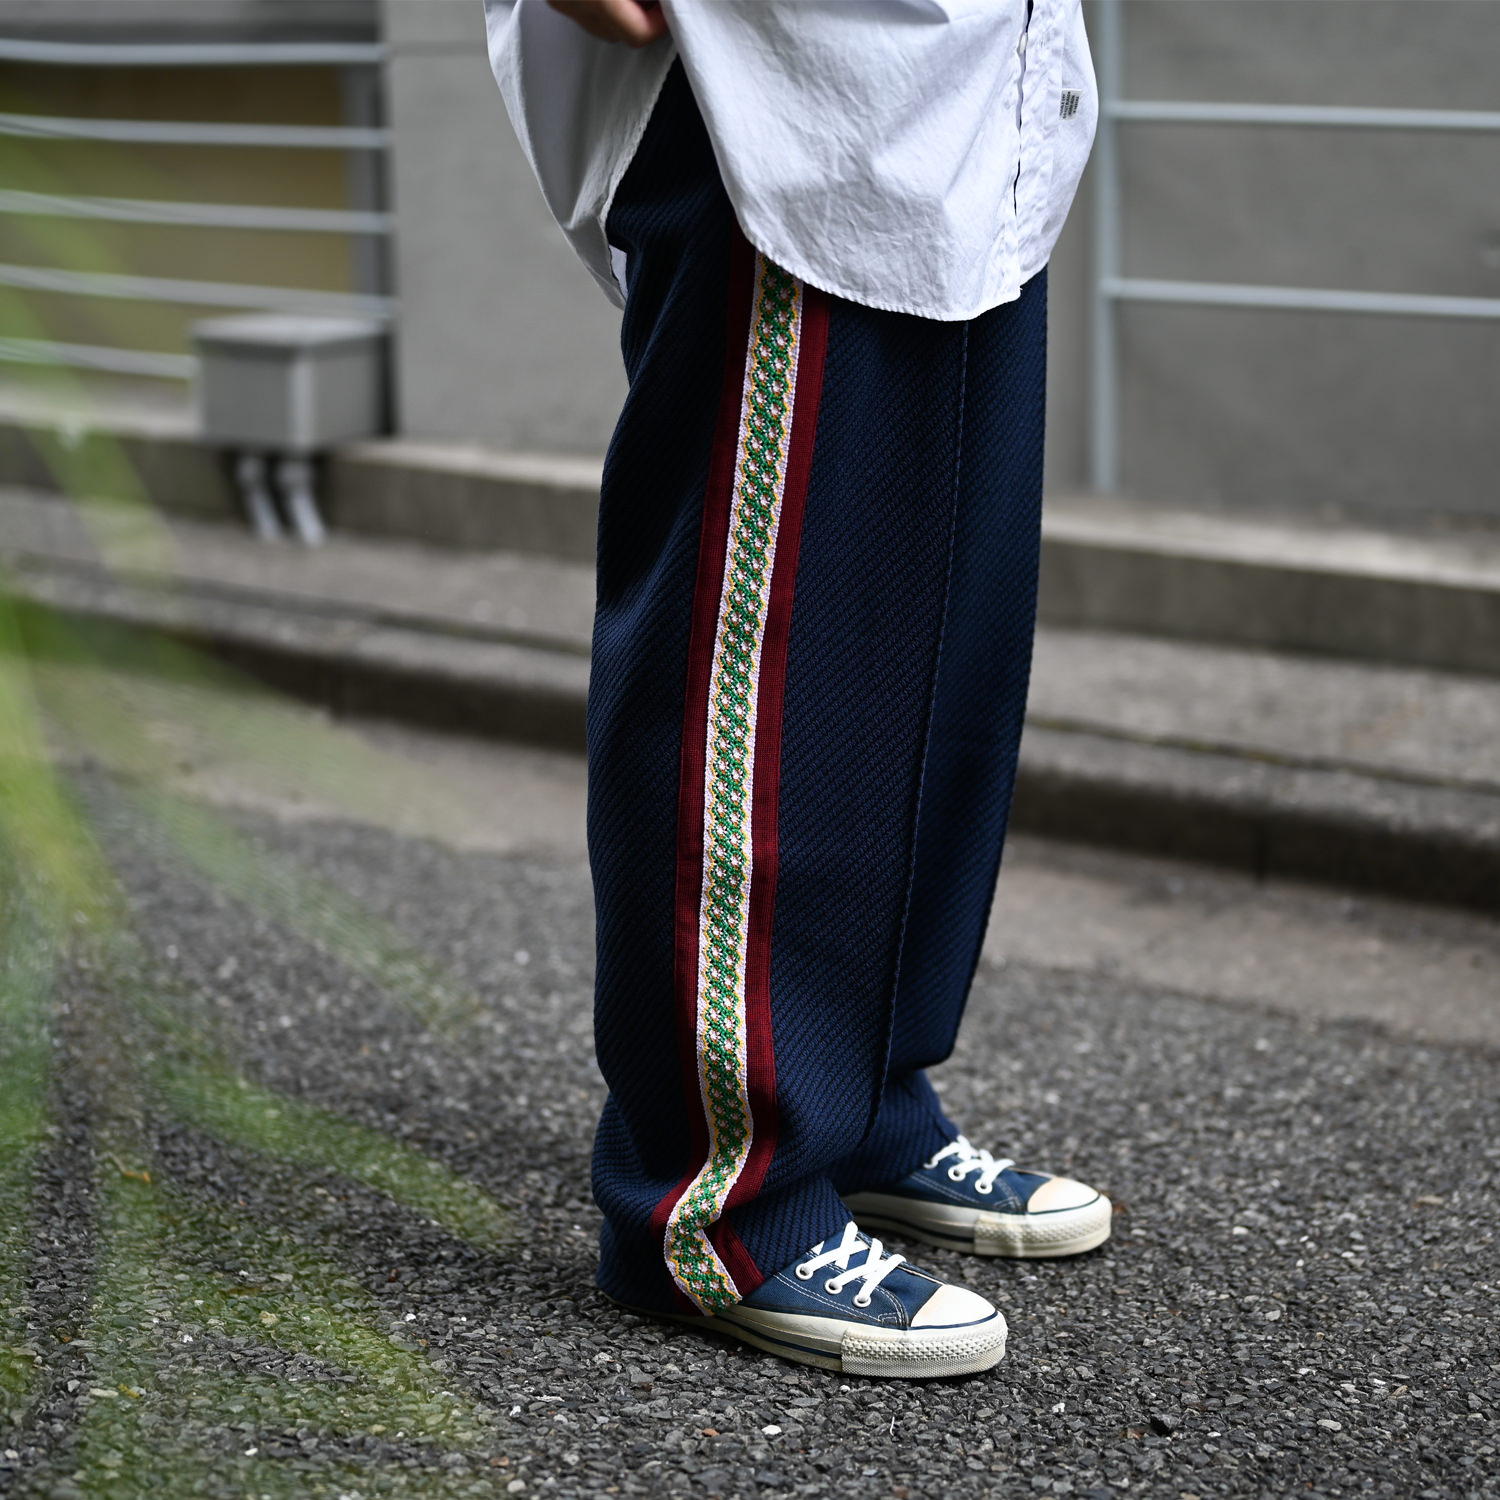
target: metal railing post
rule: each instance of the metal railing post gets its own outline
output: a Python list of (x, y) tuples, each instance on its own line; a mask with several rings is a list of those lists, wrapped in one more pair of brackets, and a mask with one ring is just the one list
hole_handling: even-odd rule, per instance
[(1096, 74), (1099, 92), (1099, 116), (1093, 156), (1094, 181), (1093, 288), (1090, 388), (1090, 466), (1092, 487), (1098, 491), (1113, 491), (1118, 485), (1118, 367), (1113, 286), (1120, 274), (1120, 193), (1117, 126), (1114, 107), (1121, 94), (1123, 28), (1120, 0), (1097, 0)]

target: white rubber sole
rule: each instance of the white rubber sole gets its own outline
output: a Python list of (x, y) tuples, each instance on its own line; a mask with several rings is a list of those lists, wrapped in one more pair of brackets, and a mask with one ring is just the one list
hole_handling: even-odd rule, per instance
[(629, 1310), (685, 1324), (701, 1331), (730, 1337), (793, 1362), (845, 1374), (898, 1379), (932, 1379), (979, 1373), (994, 1367), (1004, 1358), (1008, 1329), (1000, 1311), (978, 1323), (947, 1328), (895, 1329), (748, 1308), (740, 1304), (709, 1317), (654, 1313), (634, 1307)]
[(1038, 1213), (996, 1213), (878, 1193), (847, 1194), (844, 1201), (862, 1230), (894, 1233), (940, 1247), (986, 1256), (1013, 1258), (1054, 1258), (1079, 1254), (1098, 1247), (1109, 1238), (1112, 1228), (1112, 1204), (1102, 1193), (1083, 1206)]
[(980, 1323), (948, 1328), (898, 1329), (754, 1309), (740, 1304), (708, 1319), (691, 1321), (792, 1361), (846, 1374), (882, 1378), (929, 1379), (978, 1373), (992, 1368), (1004, 1358), (1008, 1329), (999, 1311)]

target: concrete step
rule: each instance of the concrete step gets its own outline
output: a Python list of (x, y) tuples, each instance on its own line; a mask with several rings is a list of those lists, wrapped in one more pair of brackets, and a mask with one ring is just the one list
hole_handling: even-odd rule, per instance
[[(1023, 746), (1014, 822), (1018, 829), (1219, 863), (1264, 876), (1302, 877), (1500, 911), (1500, 681), (1422, 669), (1303, 657), (1110, 632), (1044, 626), (1039, 633), (1031, 710)], [(343, 713), (371, 716), (582, 749), (592, 577), (585, 565), (511, 553), (470, 557), (407, 543), (338, 537), (319, 551), (257, 544), (236, 528), (177, 520), (169, 527), (170, 567), (160, 537), (140, 536), (106, 508), (103, 533), (90, 533), (73, 510), (52, 498), (0, 492), (0, 557), (27, 606), (32, 639), (44, 641), (45, 606), (68, 622), (88, 647), (138, 669), (178, 669), (151, 647), (162, 636), (195, 645), (281, 689)]]
[[(1400, 534), (1305, 518), (1255, 518), (1087, 496), (1053, 495), (1045, 510), (1040, 615), (1045, 624), (1136, 632), (1195, 640), (1500, 675), (1500, 532)], [(593, 558), (600, 460), (559, 455), (504, 453), (459, 444), (387, 439), (337, 448), (321, 465), (322, 500), (329, 524), (344, 534), (471, 550), (499, 550), (586, 564)], [(57, 488), (57, 453), (107, 489), (111, 474), (135, 475), (161, 510), (187, 518), (228, 520), (239, 512), (226, 459), (198, 443), (186, 409), (115, 405), (83, 411), (0, 387), (0, 484)]]
[[(329, 526), (341, 532), (471, 550), (509, 550), (581, 562), (593, 561), (601, 460), (564, 455), (497, 452), (474, 445), (395, 438), (342, 445), (319, 464), (319, 500)], [(120, 401), (83, 408), (0, 385), (0, 485), (46, 490), (62, 489), (59, 460), (90, 481), (88, 493), (118, 499), (127, 485), (169, 515), (222, 522), (238, 518), (241, 509), (227, 456), (198, 440), (195, 419), (184, 406)]]
[(1339, 522), (1280, 517), (1261, 519), (1090, 496), (1051, 496), (1045, 508), (1040, 617), (1048, 622), (1481, 673), (1500, 674), (1500, 531), (1408, 533), (1383, 532)]
[[(182, 660), (153, 653), (151, 641), (161, 637), (204, 651), (278, 689), (348, 715), (374, 715), (570, 748), (582, 746), (593, 591), (592, 569), (547, 558), (492, 552), (470, 555), (407, 544), (338, 537), (319, 550), (257, 542), (236, 526), (182, 520), (141, 530), (120, 507), (100, 507), (90, 527), (75, 508), (29, 492), (0, 491), (0, 559), (23, 600), (60, 615), (80, 637), (80, 646), (128, 666), (175, 669)], [(32, 638), (42, 641), (41, 617), (32, 614)]]

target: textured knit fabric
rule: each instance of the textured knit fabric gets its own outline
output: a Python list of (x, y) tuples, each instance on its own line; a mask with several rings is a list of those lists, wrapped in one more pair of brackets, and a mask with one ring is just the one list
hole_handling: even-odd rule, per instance
[[(838, 1193), (899, 1179), (954, 1135), (921, 1071), (950, 1053), (984, 931), (1008, 813), (1029, 667), (1037, 572), (1045, 352), (1045, 280), (1036, 276), (1017, 300), (968, 323), (943, 323), (861, 307), (804, 288), (742, 243), (683, 70), (674, 68), (617, 197), (608, 227), (630, 270), (622, 342), (631, 389), (605, 467), (599, 534), (599, 589), (589, 713), (590, 841), (597, 909), (596, 1045), (610, 1093), (595, 1145), (594, 1190), (605, 1216), (600, 1281), (609, 1294), (640, 1307), (685, 1311), (744, 1296), (849, 1220)], [(715, 901), (733, 897), (741, 811), (749, 914), (716, 970)], [(768, 506), (725, 540), (728, 463), (745, 504), (769, 472)], [(734, 676), (714, 678), (737, 640), (754, 681), (741, 722)], [(795, 404), (747, 450), (746, 435), (796, 377)], [(721, 751), (745, 730), (756, 760), (747, 781)], [(758, 346), (770, 383), (750, 402)], [(716, 994), (740, 995), (715, 1021)], [(757, 455), (792, 454), (790, 471)]]

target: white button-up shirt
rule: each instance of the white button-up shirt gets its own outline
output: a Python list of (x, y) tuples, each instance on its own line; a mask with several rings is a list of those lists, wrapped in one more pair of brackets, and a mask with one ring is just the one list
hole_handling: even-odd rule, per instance
[(1051, 254), (1087, 159), (1098, 113), (1095, 83), (1079, 0), (821, 0), (662, 0), (671, 35), (640, 51), (599, 42), (538, 0), (485, 0), (491, 62), (513, 121), (551, 209), (577, 253), (617, 304), (622, 296), (604, 227), (612, 198), (639, 142), (667, 72), (680, 54), (713, 143), (722, 179), (745, 236), (757, 249), (810, 284), (862, 304), (946, 320), (966, 319), (1014, 298)]

